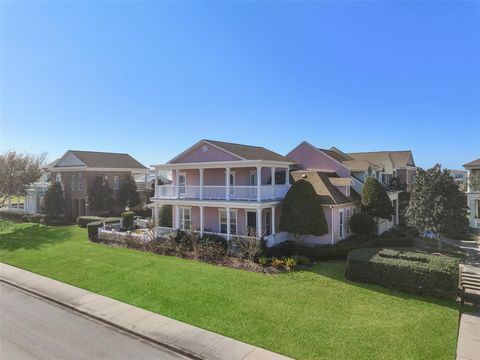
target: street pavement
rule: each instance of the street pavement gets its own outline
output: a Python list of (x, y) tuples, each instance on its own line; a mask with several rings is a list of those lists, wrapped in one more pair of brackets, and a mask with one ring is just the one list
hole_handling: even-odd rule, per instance
[(187, 358), (118, 330), (104, 323), (94, 320), (64, 307), (25, 292), (10, 285), (0, 282), (0, 358), (13, 360), (42, 359), (160, 359), (168, 360)]

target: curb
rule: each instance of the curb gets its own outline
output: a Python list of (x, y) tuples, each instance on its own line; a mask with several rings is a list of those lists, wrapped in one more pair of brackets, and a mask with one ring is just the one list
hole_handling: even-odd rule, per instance
[[(158, 346), (190, 359), (198, 360), (293, 360), (288, 357), (217, 333), (140, 308), (106, 296), (102, 295), (32, 272), (0, 262), (0, 282), (4, 283), (63, 307), (119, 330), (124, 333)], [(122, 314), (132, 314), (126, 316)]]
[(127, 328), (123, 327), (122, 326), (82, 310), (74, 306), (57, 299), (52, 298), (46, 295), (31, 289), (22, 286), (16, 283), (10, 281), (0, 277), (0, 282), (2, 282), (51, 302), (56, 303), (56, 304), (67, 308), (95, 320), (103, 323), (139, 338), (155, 344), (156, 345), (190, 358), (194, 360), (205, 360), (205, 358), (197, 356), (184, 350), (170, 345)]

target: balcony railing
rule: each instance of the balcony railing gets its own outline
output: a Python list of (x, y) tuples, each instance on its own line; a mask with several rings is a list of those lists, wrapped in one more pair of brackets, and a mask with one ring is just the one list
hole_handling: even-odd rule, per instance
[[(162, 199), (182, 199), (205, 200), (222, 200), (245, 201), (249, 201), (283, 199), (289, 189), (289, 185), (284, 184), (282, 185), (263, 185), (259, 188), (256, 186), (214, 186), (204, 185), (203, 187), (197, 186), (184, 186), (164, 185), (156, 186), (155, 198)], [(257, 193), (260, 188), (260, 194)]]

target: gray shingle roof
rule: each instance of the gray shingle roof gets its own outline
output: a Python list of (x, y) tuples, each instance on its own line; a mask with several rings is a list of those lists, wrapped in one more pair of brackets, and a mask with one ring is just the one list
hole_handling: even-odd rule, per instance
[(480, 167), (480, 158), (478, 159), (477, 159), (463, 165), (465, 168), (474, 167)]
[(311, 183), (317, 194), (321, 203), (325, 205), (337, 205), (360, 201), (361, 199), (360, 195), (352, 188), (350, 190), (350, 196), (348, 197), (332, 184), (330, 180), (332, 178), (339, 178), (335, 173), (324, 172), (320, 172), (309, 170), (299, 170), (297, 171), (291, 172), (291, 176), (293, 177), (294, 181), (305, 180)]
[(286, 157), (267, 149), (263, 147), (248, 145), (217, 141), (213, 140), (204, 140), (210, 143), (242, 158), (248, 160), (259, 160), (274, 161), (293, 162), (292, 160)]
[[(128, 154), (124, 153), (114, 153), (102, 152), (88, 151), (68, 150), (72, 154), (84, 163), (85, 163), (87, 167), (98, 168), (116, 168), (135, 169), (139, 169), (143, 170), (147, 168)], [(57, 167), (57, 164), (54, 165)]]

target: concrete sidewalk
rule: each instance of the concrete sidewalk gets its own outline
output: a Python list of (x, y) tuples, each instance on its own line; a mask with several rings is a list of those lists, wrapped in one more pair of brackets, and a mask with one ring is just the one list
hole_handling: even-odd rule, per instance
[(196, 359), (235, 360), (286, 360), (290, 358), (184, 323), (107, 297), (103, 296), (27, 271), (6, 264), (0, 263), (0, 280), (50, 300), (147, 340)]
[[(456, 357), (457, 360), (476, 360), (480, 359), (480, 309), (477, 304), (473, 313), (461, 313), (460, 318)], [(442, 241), (448, 244), (464, 249), (466, 253), (466, 257), (461, 265), (461, 271), (480, 275), (480, 245), (478, 241), (464, 241), (454, 240), (446, 238), (442, 238)]]

